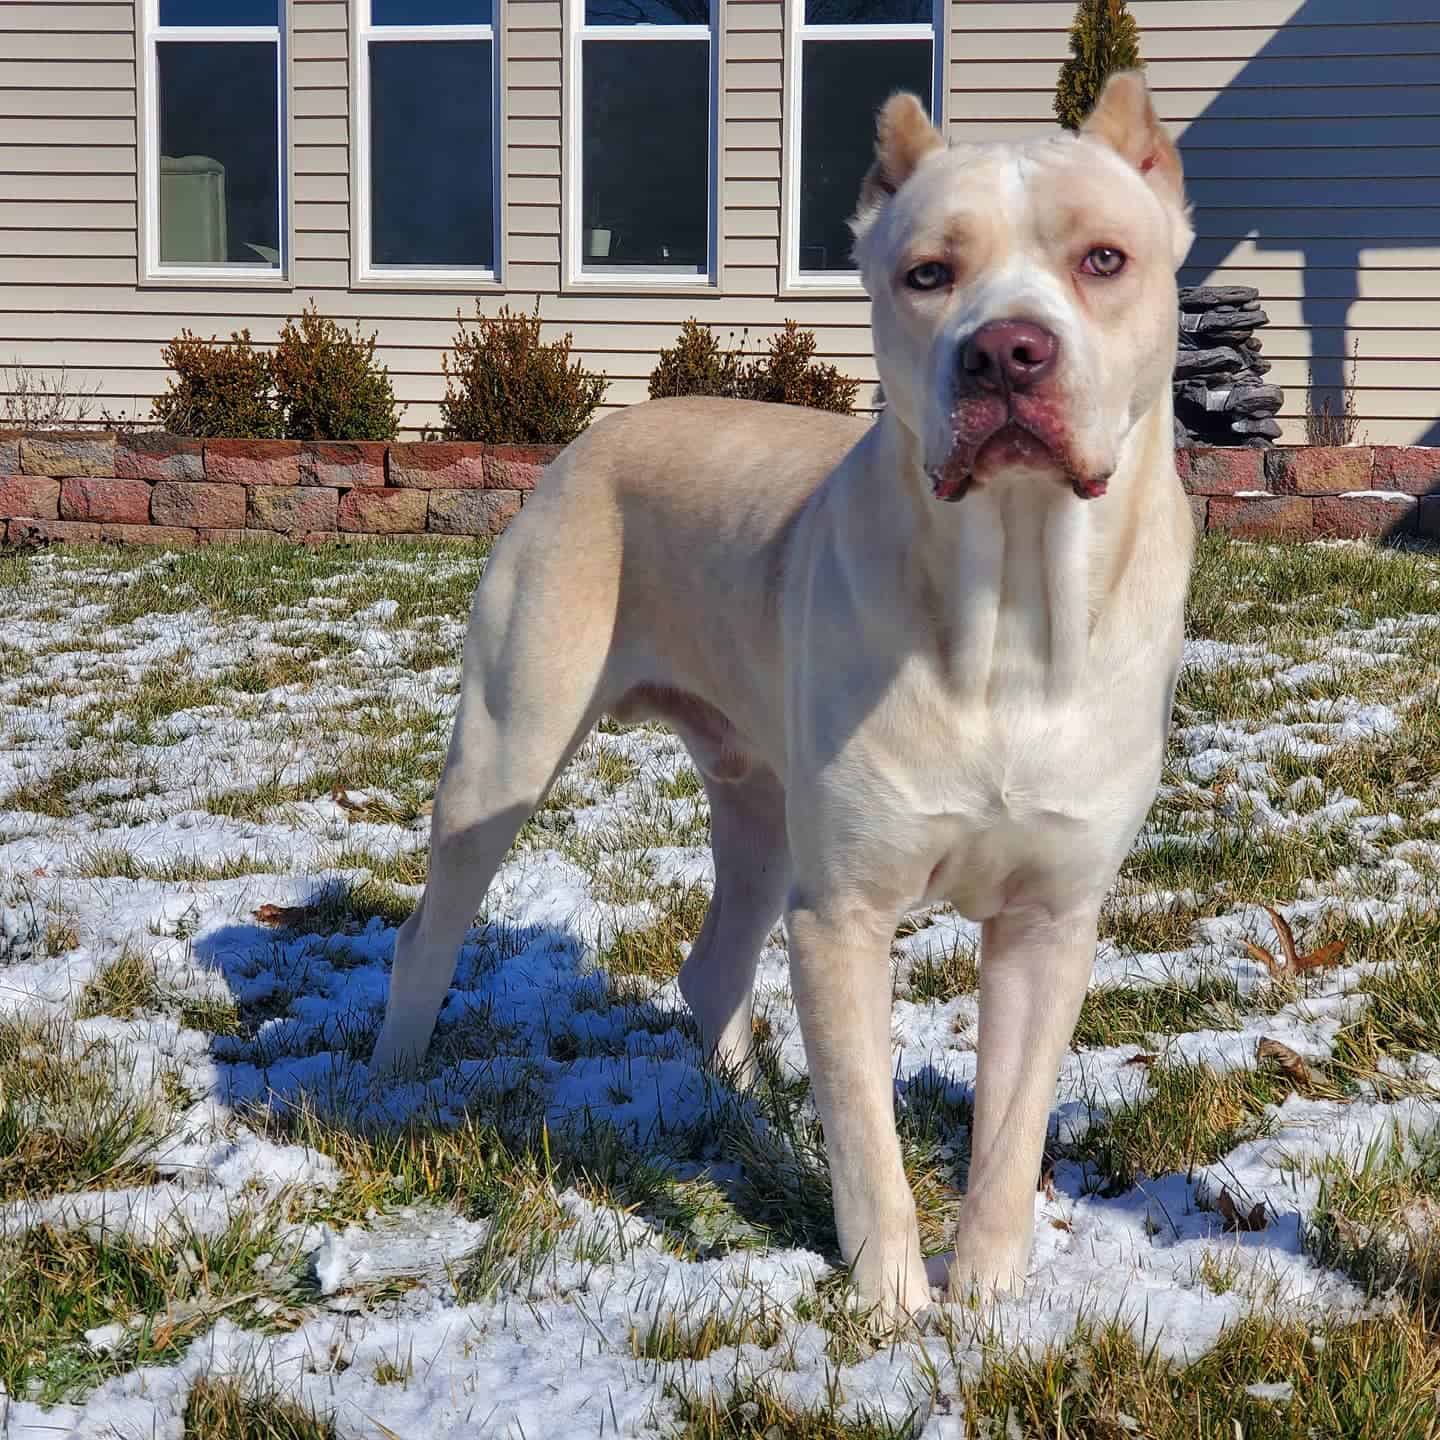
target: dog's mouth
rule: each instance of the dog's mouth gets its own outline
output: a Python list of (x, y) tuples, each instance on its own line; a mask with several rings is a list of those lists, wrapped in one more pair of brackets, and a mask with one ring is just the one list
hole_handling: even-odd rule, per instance
[(1009, 395), (962, 396), (951, 417), (952, 449), (943, 462), (928, 471), (935, 497), (951, 503), (1007, 471), (1044, 472), (1067, 484), (1080, 499), (1093, 499), (1105, 494), (1109, 477), (1077, 462), (1066, 426), (1052, 400), (1037, 396)]

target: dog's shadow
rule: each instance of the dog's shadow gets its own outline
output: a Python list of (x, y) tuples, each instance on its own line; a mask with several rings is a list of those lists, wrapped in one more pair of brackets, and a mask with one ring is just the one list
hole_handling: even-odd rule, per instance
[[(230, 998), (211, 1035), (217, 1097), (269, 1141), (324, 1146), (326, 1134), (363, 1141), (467, 1126), (499, 1136), (511, 1153), (541, 1158), (560, 1184), (605, 1179), (622, 1202), (631, 1201), (634, 1177), (644, 1176), (652, 1200), (656, 1173), (705, 1182), (728, 1202), (737, 1223), (724, 1233), (754, 1244), (762, 1235), (837, 1258), (828, 1179), (813, 1117), (805, 1118), (807, 1082), (794, 1068), (749, 1090), (704, 1065), (695, 1024), (672, 984), (641, 988), (597, 965), (579, 935), (564, 927), (487, 922), (472, 929), (462, 950), (425, 1062), (413, 1077), (372, 1075), (368, 1061), (383, 1013), (397, 929), (394, 916), (350, 917), (341, 925), (326, 922), (332, 882), (316, 881), (299, 904), (261, 919), (232, 921), (193, 939), (195, 961), (221, 981)], [(695, 1248), (724, 1250), (730, 1240), (715, 1236)], [(937, 1074), (922, 1081), (936, 1090), (952, 1083)], [(674, 1205), (657, 1201), (664, 1221)]]

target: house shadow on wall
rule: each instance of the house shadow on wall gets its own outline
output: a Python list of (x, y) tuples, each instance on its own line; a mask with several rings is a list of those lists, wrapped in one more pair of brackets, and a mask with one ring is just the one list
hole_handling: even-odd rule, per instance
[[(1302, 0), (1288, 20), (1185, 130), (1180, 142), (1196, 203), (1197, 237), (1181, 277), (1185, 284), (1222, 283), (1214, 274), (1248, 238), (1259, 252), (1298, 252), (1302, 258), (1301, 319), (1311, 337), (1314, 398), (1340, 407), (1350, 349), (1353, 306), (1359, 297), (1363, 251), (1440, 246), (1440, 20), (1434, 0)], [(1417, 443), (1440, 444), (1440, 418)]]

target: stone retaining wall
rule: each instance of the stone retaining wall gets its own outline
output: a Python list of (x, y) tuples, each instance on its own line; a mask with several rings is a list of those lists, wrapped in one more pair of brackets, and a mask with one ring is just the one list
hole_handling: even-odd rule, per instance
[[(287, 538), (311, 543), (377, 537), (474, 538), (498, 535), (521, 508), (558, 447), (480, 445), (461, 442), (382, 443), (192, 440), (150, 431), (124, 435), (0, 434), (0, 523), (9, 544), (75, 541), (180, 545)], [(1176, 459), (1199, 526), (1247, 538), (1356, 537), (1413, 534), (1440, 541), (1440, 448), (1402, 447), (1244, 449), (1181, 449)]]
[(1180, 449), (1175, 456), (1199, 527), (1244, 538), (1352, 538), (1411, 535), (1440, 541), (1440, 447), (1299, 447), (1265, 450), (1234, 448)]
[(285, 538), (314, 543), (366, 537), (484, 538), (499, 534), (519, 510), (559, 447), (482, 445), (459, 442), (315, 442), (187, 439), (153, 431), (120, 435), (0, 434), (0, 521), (11, 544), (69, 540), (174, 545)]

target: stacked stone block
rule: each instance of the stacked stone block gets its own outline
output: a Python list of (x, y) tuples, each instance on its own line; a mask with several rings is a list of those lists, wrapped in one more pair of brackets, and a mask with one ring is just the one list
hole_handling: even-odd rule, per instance
[(1181, 288), (1179, 349), (1174, 380), (1177, 445), (1221, 445), (1267, 447), (1282, 434), (1277, 416), (1285, 397), (1282, 389), (1263, 381), (1271, 366), (1261, 355), (1261, 341), (1255, 331), (1269, 323), (1256, 289), (1241, 286)]

